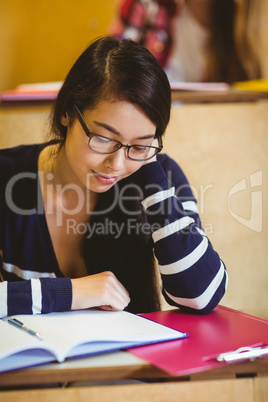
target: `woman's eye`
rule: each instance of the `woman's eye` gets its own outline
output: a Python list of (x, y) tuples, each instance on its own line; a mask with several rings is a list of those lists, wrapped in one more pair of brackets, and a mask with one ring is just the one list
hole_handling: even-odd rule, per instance
[(106, 145), (111, 143), (111, 140), (110, 139), (98, 136), (94, 136), (93, 139), (94, 137), (94, 142), (100, 144), (106, 144)]
[(150, 147), (144, 146), (139, 146), (137, 145), (136, 147), (136, 145), (132, 147), (133, 151), (139, 153), (144, 153), (148, 152), (149, 148)]

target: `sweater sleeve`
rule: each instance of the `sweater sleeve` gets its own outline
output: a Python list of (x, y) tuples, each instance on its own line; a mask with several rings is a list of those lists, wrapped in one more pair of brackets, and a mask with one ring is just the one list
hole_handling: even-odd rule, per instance
[(213, 248), (201, 225), (196, 203), (187, 180), (180, 168), (174, 161), (167, 157), (161, 164), (157, 161), (144, 165), (139, 171), (135, 173), (137, 182), (141, 184), (143, 191), (143, 197), (142, 204), (151, 227), (155, 253), (161, 275), (163, 287), (162, 292), (168, 303), (182, 308), (204, 314), (210, 312), (218, 305), (226, 290), (228, 278), (226, 269), (218, 254)]
[(0, 318), (7, 316), (18, 314), (37, 314), (64, 311), (68, 311), (71, 309), (72, 297), (72, 289), (71, 280), (68, 278), (43, 278), (39, 279), (33, 279), (22, 281), (5, 281), (0, 283)]

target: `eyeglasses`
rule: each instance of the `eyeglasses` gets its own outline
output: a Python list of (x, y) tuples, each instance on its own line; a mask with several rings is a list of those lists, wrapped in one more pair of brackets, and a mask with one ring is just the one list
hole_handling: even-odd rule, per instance
[(80, 111), (76, 105), (74, 105), (75, 114), (86, 134), (89, 139), (88, 143), (88, 147), (92, 150), (98, 153), (103, 154), (111, 154), (117, 151), (123, 147), (127, 148), (127, 157), (132, 160), (137, 161), (146, 161), (152, 158), (163, 149), (163, 146), (161, 136), (158, 139), (159, 143), (159, 147), (151, 146), (144, 146), (139, 144), (127, 145), (122, 144), (120, 141), (114, 140), (91, 132), (88, 127)]

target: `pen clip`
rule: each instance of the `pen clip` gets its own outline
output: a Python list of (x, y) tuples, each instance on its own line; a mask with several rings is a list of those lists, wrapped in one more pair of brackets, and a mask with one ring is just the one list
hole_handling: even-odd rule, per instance
[(267, 346), (255, 347), (251, 347), (247, 346), (245, 347), (241, 347), (234, 351), (232, 351), (220, 354), (217, 358), (217, 361), (222, 362), (228, 362), (226, 363), (242, 360), (246, 360), (248, 359), (253, 360), (261, 357), (268, 353), (268, 348)]

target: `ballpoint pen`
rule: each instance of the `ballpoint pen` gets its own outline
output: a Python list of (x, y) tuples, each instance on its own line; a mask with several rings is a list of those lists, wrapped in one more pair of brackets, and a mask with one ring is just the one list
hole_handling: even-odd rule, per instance
[(21, 322), (18, 320), (14, 318), (9, 318), (8, 317), (7, 322), (16, 327), (22, 330), (23, 330), (29, 334), (36, 337), (40, 340), (42, 340), (41, 336), (38, 333), (31, 329), (27, 327)]

